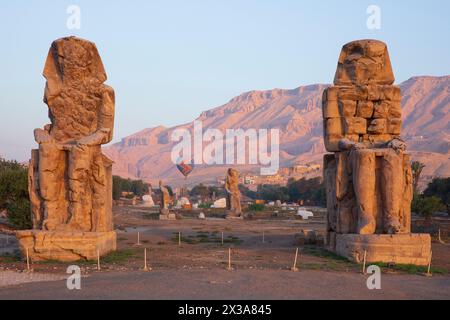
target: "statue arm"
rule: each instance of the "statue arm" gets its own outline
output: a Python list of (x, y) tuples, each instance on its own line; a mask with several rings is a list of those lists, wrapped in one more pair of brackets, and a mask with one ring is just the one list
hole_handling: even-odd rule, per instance
[(387, 147), (390, 148), (391, 148), (398, 152), (401, 151), (406, 151), (407, 146), (406, 144), (401, 138), (397, 137), (387, 143)]
[(369, 143), (354, 142), (348, 139), (341, 139), (339, 142), (339, 150), (342, 151), (347, 151), (353, 149), (364, 149), (373, 148), (373, 145)]
[(51, 124), (46, 124), (43, 129), (39, 128), (34, 130), (34, 137), (36, 142), (40, 144), (42, 143), (46, 143), (55, 142), (54, 138), (50, 135)]

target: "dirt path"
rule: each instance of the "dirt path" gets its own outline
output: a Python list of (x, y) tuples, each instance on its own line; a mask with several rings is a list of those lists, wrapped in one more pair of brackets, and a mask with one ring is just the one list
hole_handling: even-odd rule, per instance
[(67, 290), (65, 281), (34, 283), (0, 289), (0, 299), (175, 299), (179, 300), (194, 299), (339, 299), (450, 299), (450, 277), (437, 277), (427, 278), (422, 276), (406, 275), (382, 275), (382, 290), (368, 290), (366, 284), (367, 276), (355, 273), (347, 273), (308, 271), (298, 272), (266, 270), (242, 270), (229, 272), (222, 270), (192, 270), (190, 271), (154, 271), (147, 273), (141, 272), (103, 273), (93, 274), (87, 278), (82, 279), (81, 290)]
[[(96, 261), (79, 262), (83, 277), (81, 291), (68, 291), (64, 281), (46, 282), (24, 284), (11, 282), (18, 277), (13, 271), (26, 269), (26, 263), (13, 256), (0, 258), (0, 274), (13, 279), (8, 283), (20, 286), (0, 288), (0, 298), (63, 299), (226, 299), (411, 299), (450, 298), (450, 246), (433, 242), (433, 278), (427, 278), (421, 275), (422, 269), (383, 268), (382, 291), (369, 291), (366, 286), (366, 276), (360, 274), (361, 266), (336, 256), (323, 249), (321, 245), (306, 245), (299, 241), (298, 234), (303, 229), (313, 229), (323, 233), (325, 227), (324, 216), (308, 221), (288, 219), (231, 221), (222, 219), (162, 221), (145, 218), (148, 212), (133, 208), (115, 208), (115, 220), (117, 229), (118, 251), (101, 258), (102, 271), (96, 271)], [(53, 274), (62, 278), (66, 277), (66, 269), (71, 263), (44, 262), (31, 264), (38, 280), (40, 274)], [(296, 247), (300, 250), (298, 266), (302, 272), (296, 273), (289, 271), (292, 266)], [(144, 249), (146, 247), (148, 263), (154, 270), (149, 273), (142, 273)], [(232, 264), (236, 271), (226, 272), (228, 248), (232, 248)], [(181, 232), (181, 245), (178, 244), (178, 232)], [(220, 244), (222, 231), (224, 235), (224, 245)], [(139, 231), (140, 245), (136, 245)]]

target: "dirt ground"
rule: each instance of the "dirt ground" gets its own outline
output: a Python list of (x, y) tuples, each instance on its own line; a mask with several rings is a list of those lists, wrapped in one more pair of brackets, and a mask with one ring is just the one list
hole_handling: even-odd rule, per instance
[[(153, 272), (176, 275), (178, 271), (184, 270), (195, 273), (204, 272), (224, 275), (223, 279), (219, 276), (215, 281), (226, 281), (229, 247), (231, 251), (231, 264), (234, 272), (251, 272), (273, 274), (274, 272), (291, 273), (290, 269), (293, 265), (296, 248), (299, 249), (298, 267), (301, 273), (314, 271), (316, 276), (320, 274), (334, 274), (338, 278), (345, 274), (351, 277), (360, 277), (361, 266), (339, 257), (323, 249), (321, 245), (304, 244), (299, 237), (301, 230), (315, 230), (322, 234), (325, 230), (325, 211), (314, 209), (315, 217), (307, 222), (297, 218), (292, 212), (268, 212), (254, 215), (252, 220), (227, 220), (219, 218), (220, 214), (206, 211), (207, 221), (195, 218), (199, 213), (186, 213), (185, 218), (177, 221), (164, 221), (156, 220), (157, 212), (137, 207), (115, 207), (114, 212), (118, 243), (118, 251), (101, 259), (101, 271), (97, 270), (96, 261), (88, 261), (76, 263), (80, 266), (83, 274), (88, 276), (109, 278), (107, 274), (141, 272), (144, 265), (144, 248), (147, 248), (147, 261)], [(448, 284), (450, 269), (450, 245), (441, 244), (434, 238), (433, 243), (433, 279), (440, 279)], [(414, 268), (410, 266), (382, 266), (383, 273), (392, 276), (404, 277), (414, 275), (426, 282), (427, 278), (422, 276), (426, 268)], [(65, 274), (67, 266), (75, 263), (43, 262), (34, 262), (32, 266), (34, 273)], [(26, 264), (14, 255), (0, 256), (0, 271), (19, 271), (26, 270)], [(224, 242), (222, 246), (222, 231)], [(448, 244), (450, 239), (444, 239)], [(450, 291), (450, 285), (446, 288)]]

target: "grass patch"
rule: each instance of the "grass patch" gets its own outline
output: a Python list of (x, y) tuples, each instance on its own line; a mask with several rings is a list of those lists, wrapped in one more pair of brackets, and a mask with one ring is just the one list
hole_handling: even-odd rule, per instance
[[(422, 274), (427, 273), (428, 269), (428, 267), (424, 266), (420, 266), (408, 264), (393, 264), (393, 265), (385, 263), (370, 263), (370, 265), (375, 265), (379, 266), (382, 270), (392, 270), (406, 273), (411, 274)], [(431, 273), (435, 274), (446, 275), (449, 273), (449, 270), (443, 268), (435, 267), (431, 267)]]
[(128, 262), (131, 258), (133, 258), (136, 254), (135, 250), (131, 249), (123, 249), (125, 250), (120, 250), (112, 252), (105, 256), (101, 258), (101, 262), (106, 263), (113, 263), (120, 264)]
[[(185, 236), (181, 235), (181, 243), (193, 244), (193, 245), (202, 243), (207, 244), (213, 243), (214, 244), (221, 244), (222, 240), (220, 235), (219, 237), (218, 232), (210, 233), (206, 231), (199, 231), (194, 235)], [(231, 244), (240, 245), (244, 241), (236, 236), (229, 236), (224, 239), (224, 244)], [(174, 232), (171, 241), (178, 243), (179, 239), (179, 235), (178, 232)]]
[(12, 254), (8, 253), (3, 254), (5, 255), (0, 256), (0, 262), (5, 263), (11, 263), (20, 262), (22, 261), (21, 256), (19, 251), (16, 251), (16, 252)]
[(349, 263), (353, 263), (346, 258), (338, 255), (332, 252), (320, 247), (308, 245), (306, 245), (305, 247), (304, 245), (303, 253), (307, 255), (313, 256), (326, 259), (331, 259), (337, 261)]

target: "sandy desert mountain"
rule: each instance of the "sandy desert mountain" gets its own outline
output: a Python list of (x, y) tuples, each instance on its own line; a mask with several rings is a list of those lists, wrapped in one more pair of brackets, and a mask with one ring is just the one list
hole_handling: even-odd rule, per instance
[[(220, 129), (223, 133), (226, 129), (275, 128), (280, 130), (280, 167), (288, 167), (299, 164), (321, 164), (325, 151), (322, 135), (323, 129), (321, 104), (323, 90), (329, 85), (315, 84), (289, 90), (277, 89), (265, 91), (252, 91), (237, 96), (224, 105), (204, 112), (196, 120), (202, 120), (204, 130), (209, 128)], [(414, 77), (400, 84), (403, 98), (402, 102), (404, 122), (402, 136), (408, 142), (413, 158), (427, 164), (423, 174), (430, 177), (434, 175), (450, 176), (450, 75), (441, 77)], [(171, 141), (171, 135), (174, 130), (180, 128), (193, 129), (193, 122), (174, 127), (168, 128), (162, 126), (146, 129), (124, 138), (119, 142), (104, 149), (105, 153), (115, 162), (113, 173), (125, 177), (138, 178), (154, 183), (161, 179), (175, 185), (185, 184), (184, 179), (170, 159), (171, 151), (175, 143)], [(219, 165), (213, 166), (199, 165), (189, 177), (189, 184), (201, 182), (215, 182), (218, 177), (224, 176), (226, 166)], [(258, 173), (260, 166), (235, 166), (238, 170)]]

